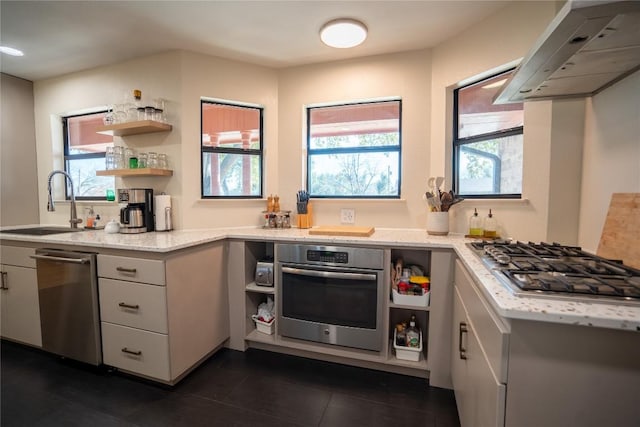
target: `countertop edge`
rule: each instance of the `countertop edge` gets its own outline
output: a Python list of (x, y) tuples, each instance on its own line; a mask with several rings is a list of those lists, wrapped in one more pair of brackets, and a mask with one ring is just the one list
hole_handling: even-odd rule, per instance
[(576, 302), (516, 296), (495, 278), (465, 244), (473, 240), (452, 233), (448, 236), (431, 236), (421, 229), (376, 228), (375, 233), (369, 237), (332, 236), (310, 235), (307, 229), (264, 229), (260, 227), (230, 227), (214, 229), (196, 229), (136, 234), (107, 234), (100, 230), (40, 236), (10, 235), (10, 228), (0, 229), (0, 242), (22, 242), (42, 244), (71, 245), (120, 250), (136, 251), (163, 254), (227, 239), (301, 243), (317, 242), (342, 245), (382, 246), (398, 248), (417, 248), (453, 250), (476, 282), (483, 295), (497, 313), (506, 319), (530, 320), (632, 331), (640, 331), (640, 307), (617, 304)]

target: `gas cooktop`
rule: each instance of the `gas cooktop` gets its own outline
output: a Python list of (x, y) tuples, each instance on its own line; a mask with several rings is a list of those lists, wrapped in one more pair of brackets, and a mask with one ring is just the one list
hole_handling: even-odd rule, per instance
[(579, 247), (561, 245), (557, 243), (538, 243), (497, 240), (468, 243), (468, 245), (500, 281), (504, 284), (517, 296), (552, 297), (584, 302), (598, 302), (632, 304), (640, 306), (640, 271), (624, 265), (618, 261), (602, 258), (584, 251)]

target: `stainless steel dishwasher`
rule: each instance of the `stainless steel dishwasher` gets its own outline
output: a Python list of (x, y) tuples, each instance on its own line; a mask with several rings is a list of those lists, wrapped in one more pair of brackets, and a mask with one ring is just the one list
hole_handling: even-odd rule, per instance
[(61, 356), (99, 366), (102, 361), (97, 282), (96, 254), (92, 253), (60, 250), (56, 249), (36, 249), (34, 256), (36, 260), (43, 349)]

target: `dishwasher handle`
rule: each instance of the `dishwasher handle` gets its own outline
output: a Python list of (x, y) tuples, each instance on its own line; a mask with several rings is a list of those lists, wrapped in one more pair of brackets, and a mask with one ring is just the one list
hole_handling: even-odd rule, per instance
[(81, 264), (87, 264), (91, 262), (91, 258), (75, 258), (61, 257), (45, 255), (30, 255), (30, 258), (38, 260), (42, 260), (60, 262), (66, 263)]

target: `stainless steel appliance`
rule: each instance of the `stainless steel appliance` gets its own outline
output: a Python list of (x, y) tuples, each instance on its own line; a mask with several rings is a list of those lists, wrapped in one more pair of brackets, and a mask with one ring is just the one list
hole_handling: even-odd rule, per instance
[(384, 251), (379, 249), (287, 244), (278, 244), (276, 248), (277, 263), (276, 268), (277, 286), (279, 287), (277, 308), (278, 316), (278, 331), (282, 336), (336, 345), (376, 351), (381, 350), (384, 337), (383, 316), (384, 282)]
[(513, 242), (500, 240), (476, 242), (468, 244), (495, 276), (517, 296), (527, 296), (559, 298), (585, 302), (601, 302), (640, 305), (640, 271), (615, 261), (605, 259), (585, 252), (580, 247), (566, 246), (558, 244)]
[(154, 198), (152, 189), (118, 189), (118, 202), (128, 204), (120, 210), (120, 223), (121, 221), (120, 233), (126, 234), (141, 233), (155, 230), (154, 211)]
[(42, 346), (44, 350), (72, 359), (98, 366), (102, 363), (101, 338), (100, 334), (96, 264), (96, 253), (76, 252), (53, 249), (37, 249), (32, 257), (36, 259), (42, 338)]
[(256, 265), (255, 277), (255, 281), (256, 285), (261, 286), (266, 286), (273, 287), (273, 259), (266, 259), (257, 262)]

